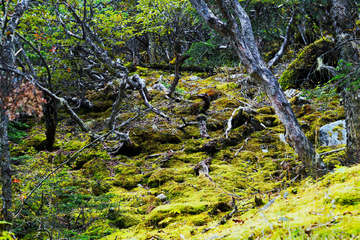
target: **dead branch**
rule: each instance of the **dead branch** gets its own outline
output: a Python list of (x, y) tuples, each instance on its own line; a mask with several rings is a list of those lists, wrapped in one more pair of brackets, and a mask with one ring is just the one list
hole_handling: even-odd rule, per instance
[(168, 120), (170, 120), (170, 117), (169, 117), (160, 111), (156, 109), (149, 103), (148, 98), (150, 96), (146, 88), (146, 86), (144, 80), (140, 78), (136, 73), (135, 75), (130, 78), (128, 78), (127, 82), (133, 89), (138, 90), (140, 94), (143, 99), (145, 105), (152, 111), (158, 115)]
[(234, 156), (236, 157), (240, 151), (244, 148), (247, 143), (248, 140), (252, 138), (251, 137), (247, 137), (244, 142), (244, 143), (240, 149), (238, 150), (237, 151)]
[(253, 112), (257, 112), (256, 111), (248, 107), (243, 107), (241, 106), (239, 107), (233, 111), (232, 115), (231, 116), (228, 120), (227, 124), (228, 126), (226, 130), (225, 131), (226, 140), (228, 138), (228, 134), (229, 132), (232, 128), (232, 121), (236, 113), (240, 110), (248, 110)]
[(347, 148), (344, 147), (342, 148), (336, 149), (328, 152), (320, 153), (318, 154), (321, 156), (332, 154), (332, 153), (345, 150)]
[(204, 160), (203, 160), (197, 164), (196, 164), (194, 168), (193, 168), (197, 174), (198, 175), (200, 175), (202, 173), (212, 182), (214, 182), (210, 176), (209, 173), (209, 168), (211, 164), (211, 159), (212, 159), (211, 157)]
[(36, 83), (37, 86), (48, 95), (60, 103), (61, 106), (65, 106), (71, 117), (80, 127), (84, 132), (89, 132), (91, 131), (89, 127), (82, 121), (72, 109), (68, 103), (66, 99), (57, 96), (49, 90), (38, 83)]
[(210, 138), (210, 137), (207, 132), (206, 122), (206, 118), (205, 115), (201, 114), (196, 117), (196, 120), (198, 120), (200, 136), (202, 138)]
[(294, 13), (287, 26), (285, 39), (281, 47), (274, 57), (274, 58), (269, 61), (268, 63), (268, 67), (270, 68), (276, 65), (280, 61), (282, 57), (285, 53), (288, 46), (290, 42), (290, 39), (293, 28), (292, 27), (293, 22), (294, 24), (295, 17), (295, 13)]

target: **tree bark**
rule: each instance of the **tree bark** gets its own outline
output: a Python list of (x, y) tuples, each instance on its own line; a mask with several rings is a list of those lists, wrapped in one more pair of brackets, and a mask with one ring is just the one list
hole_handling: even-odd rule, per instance
[[(2, 76), (0, 84), (2, 97), (6, 95), (14, 83), (14, 79), (16, 79), (11, 72), (14, 67), (15, 60), (14, 43), (14, 36), (15, 30), (20, 21), (21, 17), (29, 5), (30, 0), (23, 0), (17, 4), (8, 22), (4, 20), (7, 18), (9, 9), (4, 9), (5, 15), (2, 28), (2, 36), (0, 38), (0, 60), (1, 58), (0, 66), (4, 69), (9, 69), (1, 73)], [(0, 219), (1, 220), (11, 223), (12, 221), (12, 213), (10, 210), (12, 206), (12, 185), (11, 174), (10, 153), (8, 139), (8, 118), (5, 113), (3, 102), (0, 99), (0, 150), (2, 194), (2, 200), (3, 204), (1, 212), (2, 216)], [(11, 224), (7, 224), (1, 226), (0, 232), (5, 231), (9, 231), (11, 228)]]
[[(266, 66), (257, 48), (249, 18), (245, 11), (237, 0), (217, 0), (216, 3), (222, 15), (226, 22), (221, 21), (208, 7), (206, 3), (202, 0), (190, 0), (193, 6), (209, 25), (211, 27), (222, 35), (234, 48), (237, 54), (247, 71), (258, 83), (271, 101), (277, 115), (283, 124), (286, 132), (285, 136), (287, 141), (295, 150), (313, 178), (321, 177), (324, 173), (325, 165), (321, 160), (310, 141), (306, 137), (301, 128), (289, 103), (286, 98), (277, 80), (271, 72)], [(241, 32), (236, 19), (236, 18), (241, 22)]]
[[(340, 49), (340, 59), (348, 63), (357, 64), (359, 64), (359, 57), (357, 47), (352, 30), (356, 26), (352, 6), (350, 2), (346, 0), (332, 0), (332, 6), (331, 11), (333, 18), (333, 25), (335, 32), (334, 36), (338, 43), (344, 43)], [(360, 163), (360, 89), (354, 89), (358, 84), (353, 85), (358, 79), (350, 77), (346, 80), (345, 89), (342, 93), (346, 119), (347, 141), (347, 163)]]
[(180, 79), (180, 73), (179, 71), (181, 59), (181, 54), (179, 53), (176, 54), (175, 69), (175, 76), (173, 81), (169, 88), (169, 89), (167, 94), (170, 98), (175, 91), (176, 87), (177, 86)]
[[(12, 214), (10, 210), (12, 206), (12, 189), (11, 174), (10, 159), (10, 155), (8, 135), (8, 119), (6, 115), (4, 110), (0, 110), (0, 153), (1, 169), (2, 197), (2, 208), (1, 212), (2, 218), (1, 220), (11, 223), (12, 221)], [(0, 224), (0, 232), (5, 231), (9, 231), (11, 228), (11, 224)]]

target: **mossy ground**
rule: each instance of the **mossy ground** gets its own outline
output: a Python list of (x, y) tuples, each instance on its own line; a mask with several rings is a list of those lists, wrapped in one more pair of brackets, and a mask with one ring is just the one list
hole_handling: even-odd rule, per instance
[[(280, 239), (335, 239), (339, 236), (346, 239), (360, 234), (359, 190), (360, 186), (360, 166), (350, 168), (340, 167), (345, 156), (344, 151), (325, 156), (324, 160), (330, 169), (336, 169), (317, 182), (308, 179), (303, 166), (294, 152), (288, 145), (281, 142), (279, 136), (284, 130), (266, 98), (253, 83), (227, 77), (222, 73), (205, 79), (181, 80), (175, 95), (180, 101), (169, 100), (159, 91), (150, 91), (155, 106), (174, 118), (170, 122), (152, 113), (147, 114), (119, 131), (128, 132), (134, 145), (118, 155), (112, 155), (109, 150), (118, 144), (111, 139), (81, 153), (79, 157), (45, 182), (43, 188), (34, 194), (30, 205), (26, 207), (27, 213), (22, 215), (23, 220), (34, 218), (49, 223), (54, 220), (58, 227), (65, 229), (68, 237), (74, 239), (110, 239), (226, 239), (255, 239), (259, 238)], [(29, 130), (29, 136), (21, 144), (12, 144), (12, 155), (21, 161), (14, 168), (14, 179), (20, 181), (15, 184), (14, 194), (16, 207), (43, 176), (90, 141), (71, 120), (61, 121), (58, 127), (56, 147), (52, 152), (44, 150), (44, 128), (37, 126)], [(317, 145), (318, 131), (322, 125), (344, 118), (344, 112), (337, 98), (325, 106), (314, 100), (309, 104), (297, 108), (293, 105), (304, 131), (313, 143)], [(201, 139), (198, 125), (190, 125), (182, 130), (177, 127), (183, 123), (178, 116), (184, 117), (188, 122), (195, 122), (203, 102), (195, 96), (206, 92), (211, 98), (210, 108), (205, 113), (210, 139)], [(99, 105), (99, 112), (91, 116), (85, 111), (80, 114), (90, 128), (99, 132), (106, 132), (106, 118), (111, 112), (111, 105)], [(134, 109), (143, 110), (142, 101), (134, 91), (123, 104), (123, 110), (118, 117), (119, 122), (134, 116)], [(251, 105), (254, 111), (237, 113), (237, 126), (225, 136), (228, 120), (236, 108)], [(146, 77), (146, 83), (150, 86), (156, 82), (162, 73), (165, 81), (172, 82), (168, 73), (150, 72), (141, 68), (138, 73)], [(201, 161), (211, 157), (210, 179), (202, 173), (198, 176), (193, 167)], [(204, 229), (214, 226), (233, 209), (234, 198), (239, 210), (231, 220), (204, 233)], [(17, 232), (24, 239), (30, 239), (37, 235), (37, 230), (28, 226)], [(269, 207), (261, 211), (265, 204), (277, 197), (276, 201)], [(89, 91), (88, 95), (97, 100), (103, 98)], [(321, 147), (318, 152), (326, 152), (334, 149)], [(167, 198), (163, 200), (156, 198), (161, 193)], [(260, 123), (267, 128), (256, 128)], [(112, 98), (106, 93), (104, 100)], [(52, 212), (47, 219), (45, 212)], [(20, 219), (14, 223), (20, 225)]]

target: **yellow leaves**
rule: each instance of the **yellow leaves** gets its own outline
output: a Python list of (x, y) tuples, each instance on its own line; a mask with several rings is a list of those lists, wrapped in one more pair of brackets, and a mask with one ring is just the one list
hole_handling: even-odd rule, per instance
[(170, 60), (170, 64), (175, 64), (176, 60), (176, 58), (175, 56), (171, 62)]

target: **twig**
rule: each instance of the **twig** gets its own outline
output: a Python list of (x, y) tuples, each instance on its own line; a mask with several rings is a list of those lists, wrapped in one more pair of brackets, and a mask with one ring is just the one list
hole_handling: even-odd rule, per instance
[(331, 154), (335, 152), (341, 151), (347, 149), (344, 147), (342, 148), (336, 149), (328, 152), (320, 153), (319, 156), (321, 156)]
[(237, 151), (234, 156), (236, 157), (241, 150), (246, 146), (244, 145), (248, 143), (246, 142), (252, 137), (247, 137), (244, 142), (244, 143), (240, 149), (238, 150)]

